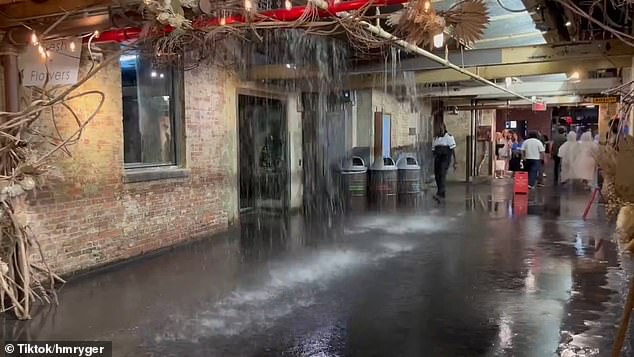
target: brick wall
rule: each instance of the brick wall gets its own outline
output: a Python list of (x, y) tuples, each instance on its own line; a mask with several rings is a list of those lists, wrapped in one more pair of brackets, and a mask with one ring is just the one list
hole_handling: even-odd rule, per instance
[(458, 111), (457, 115), (450, 113), (452, 112), (444, 111), (444, 122), (448, 131), (454, 138), (457, 145), (455, 151), (457, 166), (455, 171), (452, 166), (448, 171), (447, 180), (450, 181), (466, 181), (467, 158), (468, 146), (467, 139), (470, 134), (471, 122), (471, 115), (469, 111)]
[(496, 131), (500, 131), (504, 130), (506, 121), (514, 120), (518, 121), (527, 120), (527, 131), (540, 131), (549, 136), (551, 132), (552, 110), (550, 109), (543, 112), (534, 112), (530, 109), (521, 109), (498, 109), (496, 113)]
[[(236, 216), (237, 209), (236, 176), (236, 79), (231, 73), (208, 66), (202, 66), (185, 74), (185, 119), (186, 167), (189, 171), (189, 177), (124, 184), (122, 105), (119, 65), (117, 60), (83, 85), (82, 90), (98, 89), (106, 93), (106, 102), (94, 121), (87, 127), (80, 142), (72, 148), (73, 158), (59, 158), (58, 164), (64, 180), (52, 182), (29, 201), (29, 224), (39, 239), (53, 269), (63, 274), (121, 260), (225, 229)], [(89, 97), (71, 103), (81, 113), (85, 114), (96, 105), (97, 97)], [(72, 118), (66, 113), (58, 111), (58, 122), (63, 132), (70, 131)]]
[(391, 115), (392, 120), (391, 137), (392, 147), (397, 147), (415, 145), (417, 137), (409, 134), (409, 128), (417, 128), (418, 119), (421, 113), (413, 113), (409, 101), (402, 102), (397, 100), (393, 95), (384, 92), (380, 90), (372, 90), (372, 103), (373, 111), (381, 111)]
[[(419, 123), (423, 114), (418, 112), (412, 112), (409, 101), (400, 102), (391, 94), (383, 92), (382, 90), (373, 89), (371, 90), (364, 90), (356, 92), (356, 131), (353, 140), (360, 147), (373, 147), (374, 125), (374, 112), (381, 111), (391, 116), (391, 144), (392, 148), (412, 146), (416, 144), (419, 138), (418, 135), (410, 135), (409, 128), (416, 128), (416, 133), (420, 133)], [(429, 108), (423, 108), (429, 121)]]

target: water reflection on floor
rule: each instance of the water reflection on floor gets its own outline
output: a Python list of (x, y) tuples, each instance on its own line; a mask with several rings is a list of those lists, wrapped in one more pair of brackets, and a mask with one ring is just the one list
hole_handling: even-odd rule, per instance
[(451, 186), (447, 204), (439, 205), (423, 198), (419, 206), (390, 213), (363, 212), (345, 217), (303, 219), (264, 214), (247, 216), (230, 233), (72, 281), (60, 293), (61, 306), (46, 308), (28, 323), (5, 321), (2, 333), (6, 339), (101, 339), (114, 341), (115, 356), (351, 356), (493, 356), (604, 355), (608, 353), (621, 310), (629, 266), (624, 269), (611, 238), (611, 228), (594, 210), (587, 223), (579, 219), (589, 194), (546, 189), (515, 197), (507, 185), (497, 184), (477, 187)]

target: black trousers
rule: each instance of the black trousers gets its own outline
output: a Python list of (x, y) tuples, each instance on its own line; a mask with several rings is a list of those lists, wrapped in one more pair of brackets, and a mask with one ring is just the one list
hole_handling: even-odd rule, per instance
[(447, 146), (436, 146), (434, 149), (434, 171), (435, 179), (437, 187), (437, 196), (445, 198), (446, 188), (446, 180), (447, 174), (451, 160), (452, 154), (452, 150)]
[(553, 159), (554, 163), (554, 181), (555, 185), (558, 185), (560, 181), (561, 167), (561, 159), (559, 156), (555, 156)]

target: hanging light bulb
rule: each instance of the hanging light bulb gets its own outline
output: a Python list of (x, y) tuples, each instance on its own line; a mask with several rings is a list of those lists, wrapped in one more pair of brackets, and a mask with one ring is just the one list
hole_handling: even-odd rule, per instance
[(71, 52), (75, 52), (76, 46), (74, 41), (71, 41), (69, 44), (69, 48)]
[(226, 24), (226, 19), (223, 15), (223, 17), (221, 17), (219, 22), (221, 26), (225, 26)]
[(427, 12), (430, 10), (431, 6), (431, 2), (428, 0), (426, 0), (424, 3), (424, 11)]
[(32, 32), (30, 40), (32, 45), (37, 46), (39, 42), (38, 39), (37, 35), (34, 30), (34, 32)]
[(252, 0), (245, 0), (244, 5), (246, 11), (251, 11), (253, 7), (253, 5), (251, 1)]
[(434, 47), (439, 48), (443, 47), (444, 43), (444, 33), (442, 32), (441, 32), (433, 37), (433, 41)]
[(99, 30), (95, 30), (94, 32), (94, 36), (95, 38), (99, 38), (100, 34), (100, 31)]
[(285, 6), (286, 10), (290, 10), (292, 7), (292, 2), (289, 0), (285, 0)]
[(40, 45), (38, 45), (38, 51), (41, 56), (44, 57), (46, 56), (46, 52), (42, 46)]

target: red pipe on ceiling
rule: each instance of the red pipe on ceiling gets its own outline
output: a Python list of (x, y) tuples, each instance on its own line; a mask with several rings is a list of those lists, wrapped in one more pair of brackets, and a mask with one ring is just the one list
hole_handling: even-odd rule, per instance
[[(352, 0), (329, 4), (328, 10), (321, 10), (317, 12), (320, 17), (329, 17), (339, 12), (352, 11), (357, 10), (366, 6), (383, 6), (401, 4), (410, 0)], [(105, 31), (100, 34), (98, 38), (93, 39), (93, 42), (124, 42), (139, 38), (142, 31), (140, 28), (124, 28)], [(265, 18), (281, 21), (294, 21), (300, 18), (304, 14), (306, 6), (298, 6), (287, 9), (280, 9), (265, 11), (258, 14)], [(213, 18), (196, 21), (192, 24), (195, 29), (201, 29), (220, 25), (220, 18)], [(249, 22), (245, 16), (232, 16), (224, 19), (226, 25)], [(167, 33), (173, 32), (173, 27), (167, 26), (164, 31)], [(257, 21), (264, 21), (258, 19)]]

